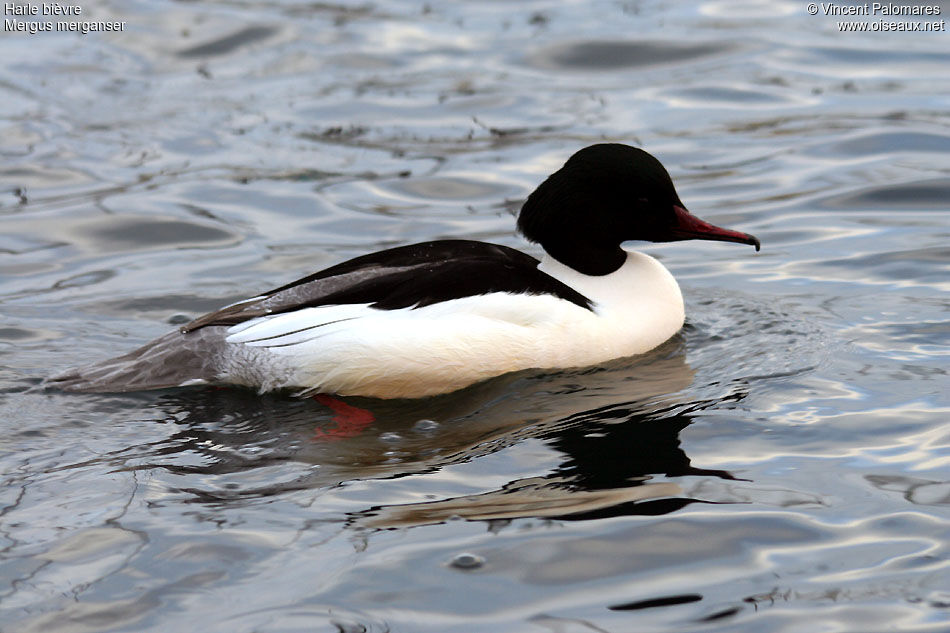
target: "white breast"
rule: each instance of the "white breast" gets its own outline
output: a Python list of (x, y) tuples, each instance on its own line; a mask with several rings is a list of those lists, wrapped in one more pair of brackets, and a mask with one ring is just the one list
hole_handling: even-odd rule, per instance
[(685, 315), (683, 299), (678, 285), (672, 274), (653, 257), (636, 251), (630, 251), (622, 268), (608, 275), (592, 276), (582, 274), (546, 254), (538, 268), (568, 285), (595, 302), (595, 311), (599, 318), (592, 334), (619, 353), (585, 363), (592, 364), (613, 358), (646, 352), (668, 339), (683, 326)]
[[(420, 397), (449, 392), (490, 377), (526, 368), (563, 368), (589, 365), (620, 357), (646, 352), (672, 336), (682, 325), (684, 316), (682, 297), (673, 276), (653, 258), (639, 253), (629, 253), (626, 263), (617, 272), (601, 277), (584, 276), (546, 256), (539, 268), (576, 289), (596, 303), (592, 311), (553, 296), (499, 293), (462, 298), (413, 309), (377, 310), (365, 305), (322, 306), (256, 319), (230, 328), (227, 340), (233, 346), (235, 359), (252, 356), (256, 363), (270, 364), (279, 383), (267, 387), (296, 387), (308, 391), (379, 397)], [(227, 378), (242, 383), (240, 363), (230, 363)], [(257, 380), (263, 368), (255, 368), (253, 379)]]

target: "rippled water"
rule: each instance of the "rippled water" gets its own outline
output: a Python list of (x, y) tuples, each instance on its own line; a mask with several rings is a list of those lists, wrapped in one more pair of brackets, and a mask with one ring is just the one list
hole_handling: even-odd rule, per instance
[[(121, 34), (2, 34), (0, 44), (0, 409), (3, 426), (0, 507), (0, 629), (19, 632), (178, 631), (279, 632), (302, 631), (750, 631), (950, 631), (950, 439), (948, 386), (950, 254), (950, 42), (946, 33), (839, 33), (835, 17), (807, 15), (804, 2), (347, 2), (84, 1), (83, 19), (126, 21)], [(442, 237), (482, 238), (519, 247), (512, 215), (535, 185), (577, 148), (604, 139), (640, 144), (665, 161), (687, 206), (706, 219), (758, 235), (763, 251), (710, 242), (644, 246), (676, 274), (687, 298), (688, 324), (678, 336), (651, 354), (585, 370), (512, 374), (448, 396), (410, 402), (346, 399), (373, 412), (375, 421), (355, 437), (339, 439), (340, 414), (319, 401), (197, 388), (109, 397), (30, 390), (53, 370), (122, 352), (190, 317), (371, 249)]]

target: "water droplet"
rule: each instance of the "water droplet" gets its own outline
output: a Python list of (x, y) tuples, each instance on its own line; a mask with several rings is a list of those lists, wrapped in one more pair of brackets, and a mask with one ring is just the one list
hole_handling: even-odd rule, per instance
[(459, 569), (476, 569), (481, 567), (485, 564), (485, 560), (483, 557), (470, 553), (461, 553), (454, 557), (450, 564), (452, 566)]
[(420, 419), (413, 425), (412, 430), (418, 433), (429, 434), (439, 429), (440, 425), (438, 422), (430, 419)]

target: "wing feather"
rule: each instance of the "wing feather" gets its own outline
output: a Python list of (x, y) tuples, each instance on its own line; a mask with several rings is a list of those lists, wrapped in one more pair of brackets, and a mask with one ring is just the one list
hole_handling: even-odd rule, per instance
[(365, 305), (350, 305), (346, 306), (331, 306), (303, 309), (289, 313), (255, 318), (249, 325), (242, 324), (228, 329), (227, 343), (240, 343), (255, 347), (272, 347), (289, 345), (316, 338), (325, 333), (320, 330), (334, 324), (353, 320), (364, 316), (370, 308)]
[[(440, 240), (389, 249), (355, 258), (245, 301), (241, 301), (201, 317), (182, 327), (182, 333), (213, 325), (232, 326), (228, 341), (241, 332), (242, 338), (232, 342), (249, 342), (255, 337), (261, 345), (267, 337), (286, 336), (326, 324), (308, 320), (300, 324), (267, 318), (320, 307), (354, 305), (384, 310), (419, 307), (469, 296), (501, 292), (533, 294), (550, 294), (588, 309), (592, 306), (589, 299), (538, 269), (538, 261), (529, 255), (504, 246), (468, 240)], [(249, 338), (243, 338), (244, 328), (232, 327), (250, 323), (246, 326)], [(272, 324), (260, 330), (259, 318)]]

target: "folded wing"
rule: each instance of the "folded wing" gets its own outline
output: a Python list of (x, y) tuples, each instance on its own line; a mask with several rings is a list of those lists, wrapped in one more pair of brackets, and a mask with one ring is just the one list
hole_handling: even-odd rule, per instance
[(585, 308), (592, 307), (588, 299), (568, 286), (537, 269), (538, 262), (535, 258), (505, 246), (465, 240), (441, 240), (394, 248), (362, 256), (334, 266), (263, 294), (228, 306), (194, 320), (181, 328), (183, 334), (212, 325), (234, 326), (256, 318), (320, 306), (359, 304), (382, 310), (420, 307), (454, 299), (497, 292), (520, 294), (550, 294)]

